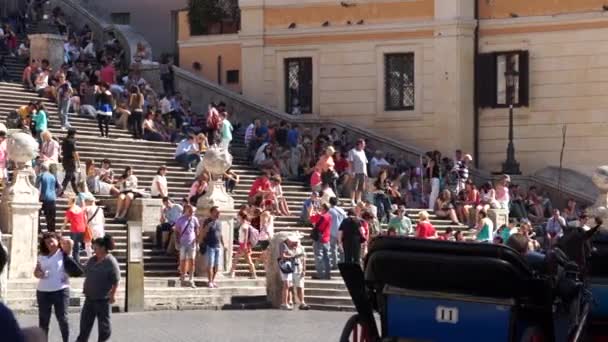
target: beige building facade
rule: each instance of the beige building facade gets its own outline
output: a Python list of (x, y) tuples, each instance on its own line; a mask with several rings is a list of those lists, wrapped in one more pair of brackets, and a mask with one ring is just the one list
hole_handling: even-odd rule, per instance
[[(514, 140), (517, 158), (524, 173), (532, 173), (542, 168), (559, 163), (563, 125), (567, 127), (564, 166), (588, 174), (601, 160), (596, 159), (605, 150), (603, 128), (608, 117), (605, 104), (608, 93), (608, 37), (608, 16), (599, 0), (534, 0), (404, 0), (400, 1), (368, 0), (334, 1), (314, 0), (240, 0), (241, 31), (232, 35), (190, 36), (185, 11), (179, 14), (180, 65), (186, 68), (198, 62), (204, 77), (228, 87), (258, 102), (292, 114), (337, 118), (427, 150), (437, 149), (450, 156), (457, 147), (475, 155), (480, 168), (499, 172), (506, 155), (508, 127), (507, 89), (504, 72), (509, 68), (518, 71), (514, 98)], [(238, 71), (238, 82), (227, 82), (227, 71)]]

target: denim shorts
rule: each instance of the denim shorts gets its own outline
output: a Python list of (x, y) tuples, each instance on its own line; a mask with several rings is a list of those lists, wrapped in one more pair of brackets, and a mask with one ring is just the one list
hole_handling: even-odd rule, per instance
[(208, 267), (219, 267), (220, 259), (220, 248), (218, 247), (213, 248), (207, 247), (206, 255)]

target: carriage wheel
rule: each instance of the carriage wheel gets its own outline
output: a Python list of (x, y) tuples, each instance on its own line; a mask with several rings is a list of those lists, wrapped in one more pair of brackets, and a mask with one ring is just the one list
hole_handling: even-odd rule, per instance
[(372, 342), (369, 333), (367, 326), (361, 320), (358, 314), (354, 314), (346, 323), (341, 336), (340, 342)]
[(543, 332), (539, 327), (533, 326), (528, 328), (524, 331), (524, 332), (521, 339), (521, 342), (544, 342), (546, 341), (545, 336)]

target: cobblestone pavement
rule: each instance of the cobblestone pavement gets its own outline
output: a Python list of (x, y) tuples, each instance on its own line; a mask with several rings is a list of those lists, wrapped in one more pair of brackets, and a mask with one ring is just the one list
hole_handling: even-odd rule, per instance
[[(304, 312), (290, 312), (274, 310), (262, 310), (258, 311), (169, 311), (112, 314), (113, 333), (112, 342), (136, 342), (140, 341), (153, 342), (204, 342), (208, 341), (235, 342), (257, 341), (272, 342), (330, 342), (337, 341), (344, 325), (351, 313), (310, 311)], [(79, 316), (75, 314), (70, 314), (70, 341), (74, 341), (78, 332)], [(37, 316), (32, 315), (18, 316), (21, 327), (37, 325)], [(58, 326), (53, 316), (51, 323), (51, 330), (49, 342), (61, 342)], [(89, 341), (97, 341), (96, 326)]]

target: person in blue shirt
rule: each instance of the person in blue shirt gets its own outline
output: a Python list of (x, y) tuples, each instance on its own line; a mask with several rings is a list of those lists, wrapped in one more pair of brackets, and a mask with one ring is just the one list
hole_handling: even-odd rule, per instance
[(320, 207), (320, 197), (323, 195), (316, 192), (312, 192), (311, 196), (303, 202), (303, 205), (300, 216), (300, 222), (303, 223), (309, 224), (310, 222), (308, 213), (309, 213), (311, 207), (318, 208)]
[(339, 228), (342, 222), (347, 216), (346, 212), (338, 206), (338, 198), (332, 196), (329, 200), (330, 208), (329, 213), (331, 217), (330, 245), (330, 260), (332, 269), (337, 269), (338, 262), (342, 262), (342, 256), (339, 252), (339, 248), (338, 238)]
[(299, 131), (299, 126), (296, 124), (294, 124), (291, 129), (289, 129), (287, 136), (287, 142), (288, 146), (292, 149), (297, 147), (299, 143), (300, 132)]
[(184, 169), (189, 171), (199, 163), (201, 159), (199, 152), (199, 148), (195, 141), (195, 137), (193, 135), (189, 135), (188, 138), (182, 140), (178, 145), (175, 154), (175, 159)]
[(264, 143), (269, 141), (269, 130), (267, 125), (265, 124), (261, 124), (260, 126), (256, 128), (254, 133), (254, 137), (260, 145)]
[(54, 232), (56, 227), (56, 206), (57, 192), (61, 192), (59, 184), (55, 176), (49, 172), (49, 165), (43, 162), (40, 166), (40, 174), (37, 178), (36, 182), (36, 186), (40, 191), (40, 199), (42, 203), (42, 208), (47, 224), (47, 230), (50, 232)]
[[(161, 222), (156, 228), (156, 245), (158, 249), (162, 248), (166, 250), (168, 246), (169, 242), (171, 238), (172, 228), (176, 221), (182, 216), (183, 210), (183, 206), (176, 203), (173, 203), (169, 197), (165, 197), (162, 199), (161, 216)], [(167, 240), (163, 246), (162, 242), (162, 232), (169, 232)], [(188, 201), (185, 197), (182, 202), (187, 204)]]
[(540, 272), (545, 272), (547, 269), (546, 258), (544, 254), (537, 252), (529, 250), (528, 237), (520, 233), (515, 233), (510, 236), (506, 242), (507, 246), (512, 248), (523, 256), (526, 260), (533, 270)]

